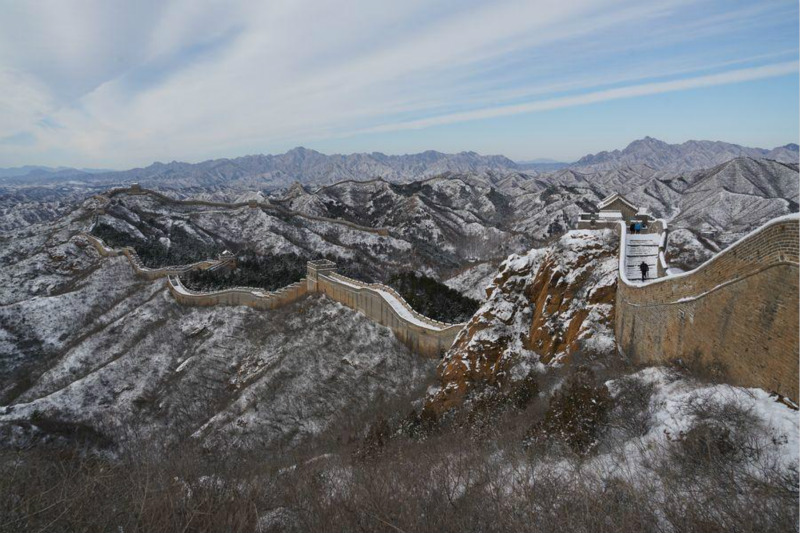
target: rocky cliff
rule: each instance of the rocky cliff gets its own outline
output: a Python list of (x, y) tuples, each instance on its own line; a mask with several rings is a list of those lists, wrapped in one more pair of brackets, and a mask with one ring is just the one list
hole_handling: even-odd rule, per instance
[(617, 240), (612, 231), (570, 231), (547, 248), (532, 250), (525, 255), (511, 255), (501, 266), (498, 274), (487, 289), (487, 300), (469, 322), (439, 366), (439, 386), (428, 395), (425, 405), (426, 413), (439, 415), (459, 405), (474, 393), (490, 387), (501, 392), (509, 392), (515, 384), (533, 373), (542, 374), (573, 359), (602, 360), (614, 354), (613, 321), (613, 304), (616, 290)]

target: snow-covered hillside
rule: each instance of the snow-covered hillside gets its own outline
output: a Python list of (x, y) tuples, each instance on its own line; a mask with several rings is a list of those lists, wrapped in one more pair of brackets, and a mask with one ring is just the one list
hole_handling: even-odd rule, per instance
[(613, 305), (618, 264), (616, 236), (609, 230), (599, 231), (570, 231), (548, 248), (531, 250), (526, 255), (512, 255), (501, 265), (497, 275), (488, 289), (489, 297), (458, 337), (439, 367), (440, 385), (426, 400), (426, 408), (435, 413), (442, 413), (461, 404), (466, 396), (488, 385), (503, 391), (530, 374), (546, 373), (548, 368), (561, 366), (568, 358), (580, 355), (581, 359), (601, 361), (614, 353), (613, 322)]
[(385, 401), (417, 398), (433, 375), (433, 363), (409, 352), (389, 331), (353, 311), (320, 297), (310, 297), (277, 311), (257, 311), (246, 307), (184, 308), (170, 297), (162, 280), (149, 282), (136, 278), (125, 257), (101, 258), (80, 234), (92, 221), (81, 209), (56, 223), (18, 231), (0, 251), (2, 302), (0, 309), (1, 430), (5, 444), (20, 445), (32, 440), (52, 441), (79, 432), (98, 445), (142, 439), (170, 441), (194, 435), (203, 445), (257, 447), (263, 449), (297, 445), (312, 436), (341, 430), (338, 426)]

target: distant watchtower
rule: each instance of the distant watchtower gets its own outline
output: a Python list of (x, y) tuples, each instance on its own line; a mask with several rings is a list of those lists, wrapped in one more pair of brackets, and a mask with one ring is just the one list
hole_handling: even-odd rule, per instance
[(635, 205), (622, 195), (618, 193), (614, 193), (600, 201), (597, 205), (598, 212), (594, 213), (580, 213), (577, 229), (595, 229), (615, 227), (619, 221), (624, 221), (626, 224), (632, 221), (638, 221), (646, 223), (654, 219), (650, 216), (644, 213)]
[(317, 285), (320, 274), (324, 275), (332, 273), (336, 271), (337, 267), (336, 263), (324, 259), (320, 260), (307, 261), (307, 287), (309, 292), (317, 292)]

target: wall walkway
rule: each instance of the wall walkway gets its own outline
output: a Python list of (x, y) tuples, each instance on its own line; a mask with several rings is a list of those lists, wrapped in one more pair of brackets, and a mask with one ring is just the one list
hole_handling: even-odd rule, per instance
[(238, 287), (216, 291), (204, 292), (192, 291), (184, 286), (177, 275), (170, 275), (167, 279), (167, 285), (168, 289), (177, 302), (183, 305), (206, 307), (204, 306), (225, 305), (230, 306), (243, 305), (262, 310), (278, 308), (298, 300), (308, 293), (306, 280), (304, 279), (275, 291), (268, 291), (259, 288), (245, 287)]
[(428, 357), (441, 357), (451, 346), (465, 324), (448, 324), (428, 318), (413, 310), (409, 304), (392, 288), (381, 284), (367, 284), (335, 273), (336, 265), (329, 261), (309, 261), (307, 276), (309, 292), (316, 292), (324, 294), (330, 298), (362, 313), (370, 319), (391, 329), (397, 338), (415, 352)]
[(617, 228), (621, 238), (619, 278), (615, 314), (615, 333), (620, 352), (639, 363), (664, 363), (675, 359), (694, 360), (702, 365), (720, 367), (733, 383), (775, 391), (796, 401), (798, 397), (798, 318), (800, 217), (789, 215), (769, 222), (692, 271), (668, 276), (663, 254), (665, 239), (661, 240), (658, 268), (661, 278), (644, 282), (632, 280), (628, 272), (628, 233), (624, 224)]
[(125, 255), (138, 275), (149, 280), (167, 278), (167, 288), (177, 302), (188, 306), (243, 305), (262, 310), (278, 308), (298, 300), (309, 293), (319, 293), (362, 313), (368, 318), (391, 329), (397, 338), (413, 351), (427, 357), (440, 357), (453, 343), (464, 324), (449, 324), (430, 319), (413, 310), (407, 302), (392, 288), (381, 284), (368, 284), (336, 274), (336, 264), (326, 260), (307, 262), (308, 277), (273, 292), (251, 287), (237, 287), (216, 291), (203, 292), (190, 290), (181, 283), (179, 276), (189, 270), (213, 268), (224, 264), (229, 260), (210, 260), (187, 265), (172, 266), (154, 269), (143, 266), (136, 252), (131, 248), (114, 249), (105, 245), (101, 239), (88, 234), (83, 235), (103, 257)]

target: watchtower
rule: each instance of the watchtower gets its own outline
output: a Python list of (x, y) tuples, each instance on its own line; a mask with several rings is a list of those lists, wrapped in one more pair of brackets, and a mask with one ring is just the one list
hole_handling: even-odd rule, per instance
[(317, 285), (320, 273), (324, 275), (335, 272), (337, 268), (336, 263), (323, 259), (321, 260), (307, 261), (307, 286), (309, 292), (317, 292)]
[(646, 214), (639, 208), (622, 195), (618, 193), (614, 193), (600, 201), (597, 205), (598, 212), (592, 213), (580, 213), (577, 229), (597, 229), (615, 227), (621, 220), (627, 224), (633, 221), (641, 222), (646, 224), (654, 219)]

